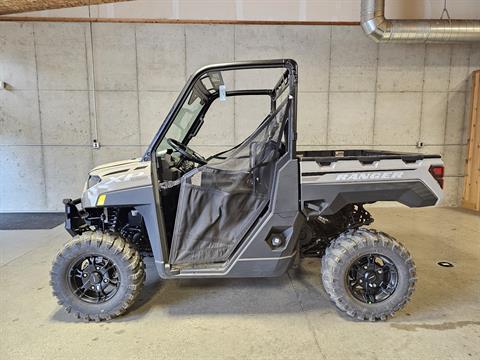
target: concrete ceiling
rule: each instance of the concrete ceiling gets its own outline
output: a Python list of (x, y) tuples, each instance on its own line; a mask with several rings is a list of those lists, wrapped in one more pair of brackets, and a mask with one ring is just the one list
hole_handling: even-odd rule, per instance
[(110, 3), (126, 1), (132, 1), (130, 0), (4, 0), (0, 2), (0, 15), (19, 13), (44, 10), (65, 8), (99, 4), (106, 3)]

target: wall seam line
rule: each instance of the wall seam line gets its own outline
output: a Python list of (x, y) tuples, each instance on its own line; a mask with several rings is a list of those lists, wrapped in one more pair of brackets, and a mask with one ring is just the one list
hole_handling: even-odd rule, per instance
[(422, 139), (423, 114), (424, 102), (424, 90), (425, 86), (426, 68), (427, 50), (427, 46), (428, 45), (424, 44), (424, 57), (423, 66), (422, 83), (422, 87), (421, 94), (420, 99), (421, 97), (420, 104), (420, 112), (419, 125), (417, 137), (417, 142), (420, 142)]
[(329, 145), (329, 141), (330, 113), (330, 103), (331, 81), (331, 77), (332, 65), (331, 67), (332, 59), (332, 40), (333, 28), (334, 27), (330, 26), (329, 39), (329, 50), (328, 81), (327, 102), (326, 133), (326, 135), (325, 142), (327, 146)]
[(187, 40), (186, 27), (187, 26), (183, 25), (183, 29), (184, 45), (184, 83), (188, 82), (187, 81), (188, 74), (187, 67)]
[[(447, 93), (446, 106), (445, 123), (443, 140), (442, 153), (442, 157), (445, 157), (445, 153), (446, 149), (445, 145), (446, 141), (447, 131), (448, 122), (449, 102), (449, 93)], [(451, 89), (450, 88), (451, 80), (452, 65), (453, 51), (453, 46), (449, 45), (450, 55), (449, 69), (448, 76), (447, 90)], [(458, 177), (457, 180), (457, 188), (456, 203), (458, 200)], [(446, 205), (449, 206), (449, 204)]]
[[(101, 143), (99, 138), (98, 123), (97, 102), (95, 81), (96, 83), (95, 66), (95, 57), (94, 53), (95, 51), (93, 37), (94, 39), (93, 29), (93, 25), (90, 21), (89, 28), (91, 52), (91, 56), (92, 62), (91, 60), (92, 82), (92, 105), (93, 123), (94, 139), (100, 147)], [(92, 158), (94, 158), (93, 153), (92, 154)], [(93, 140), (92, 145), (93, 147)]]
[[(445, 123), (443, 141), (444, 145), (446, 143), (446, 139), (448, 122), (449, 102), (449, 97), (447, 94), (446, 105)], [(449, 70), (448, 74), (448, 78), (447, 89), (450, 89), (451, 78), (452, 62), (453, 52), (453, 48), (450, 44), (449, 48), (450, 52)]]
[(38, 69), (37, 46), (36, 38), (35, 25), (34, 23), (32, 26), (33, 43), (34, 47), (35, 73), (36, 75), (36, 81), (37, 99), (39, 120), (40, 130), (39, 134), (40, 136), (40, 151), (41, 157), (43, 182), (44, 194), (43, 199), (45, 208), (49, 209), (48, 199), (47, 194), (47, 188), (46, 181), (47, 183), (46, 170), (46, 166), (45, 151), (43, 145), (44, 140), (43, 135), (43, 128), (41, 108), (40, 91)]
[[(236, 104), (236, 100), (234, 96), (233, 103), (233, 132), (234, 130), (233, 137), (233, 141), (235, 145), (237, 142), (237, 123)], [(233, 61), (236, 62), (236, 45), (237, 47), (236, 41), (237, 41), (236, 37), (236, 33), (237, 25), (233, 25), (233, 40), (234, 44), (233, 49)], [(234, 70), (233, 75), (233, 86), (235, 90), (236, 88), (236, 73)]]
[[(1, 147), (19, 147), (17, 148), (26, 147), (67, 147), (90, 147), (90, 144), (66, 144), (62, 143), (54, 144), (50, 143), (38, 144), (35, 143), (31, 144), (0, 144)], [(139, 147), (135, 144), (129, 145), (118, 143), (108, 143), (103, 145), (103, 147)], [(455, 143), (437, 144), (434, 143), (430, 144), (426, 144), (425, 147), (442, 146), (464, 146), (468, 144), (466, 143), (459, 144)], [(416, 145), (414, 144), (401, 144), (386, 143), (382, 144), (377, 144), (372, 146), (400, 146), (411, 147)], [(212, 144), (208, 145), (204, 144), (198, 144), (194, 146), (203, 147), (211, 147), (232, 146), (236, 144)], [(347, 143), (349, 144), (342, 143), (334, 143), (330, 146), (365, 146), (365, 144), (359, 143)], [(323, 144), (315, 143), (310, 144), (306, 143), (302, 143), (297, 146), (309, 146), (313, 147), (317, 146), (320, 147), (324, 146)], [(141, 144), (141, 146), (147, 146), (150, 144)]]
[[(93, 137), (92, 120), (91, 105), (92, 107), (90, 96), (91, 96), (90, 91), (89, 67), (88, 65), (89, 59), (88, 61), (87, 39), (87, 35), (86, 28), (84, 28), (84, 37), (85, 63), (86, 73), (87, 89), (88, 111), (89, 126), (90, 142), (92, 142)], [(93, 168), (94, 160), (93, 151), (93, 148), (90, 152), (90, 168)], [(89, 28), (88, 26), (89, 31), (91, 30), (90, 26)]]
[[(56, 92), (60, 91), (67, 92), (72, 92), (91, 91), (93, 90), (71, 89), (56, 89), (42, 89), (42, 92)], [(452, 90), (448, 91), (432, 90), (425, 90), (424, 93), (469, 93), (469, 91), (463, 90)], [(350, 90), (332, 90), (331, 93), (375, 93), (375, 91)], [(165, 90), (163, 89), (151, 89), (149, 90), (142, 90), (142, 92), (165, 93), (177, 92), (180, 90), (176, 89)], [(136, 90), (126, 89), (105, 90), (97, 89), (94, 91), (99, 93), (106, 92), (133, 92)], [(416, 90), (403, 90), (401, 91), (379, 91), (379, 93), (415, 93), (419, 94), (422, 91)], [(298, 93), (327, 93), (327, 90), (302, 90)], [(28, 91), (36, 91), (36, 89), (21, 88), (9, 89), (10, 92), (21, 91), (27, 92)]]
[(377, 42), (376, 47), (376, 64), (375, 73), (374, 94), (374, 102), (373, 107), (374, 105), (373, 114), (372, 135), (372, 146), (375, 146), (375, 132), (377, 117), (377, 110), (376, 106), (377, 104), (378, 88), (377, 90), (378, 83), (379, 61), (380, 46)]
[(135, 60), (136, 78), (136, 82), (137, 104), (137, 114), (138, 136), (138, 155), (140, 156), (143, 154), (140, 154), (141, 150), (141, 142), (142, 137), (141, 122), (140, 100), (139, 81), (139, 73), (138, 58), (137, 35), (137, 26), (135, 23), (134, 28), (134, 33), (135, 55)]
[(464, 115), (462, 137), (460, 143), (464, 143), (464, 142), (468, 143), (469, 134), (468, 133), (470, 129), (469, 124), (470, 126), (469, 115), (469, 110), (468, 108), (471, 90), (470, 82), (471, 76), (470, 71), (471, 63), (471, 59), (473, 52), (473, 46), (474, 45), (470, 44), (469, 49), (468, 61), (467, 70), (467, 77), (465, 81), (465, 90), (464, 111)]

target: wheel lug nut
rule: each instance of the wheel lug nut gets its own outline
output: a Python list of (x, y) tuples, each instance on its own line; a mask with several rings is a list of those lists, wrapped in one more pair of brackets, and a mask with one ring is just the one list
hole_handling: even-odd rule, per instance
[(83, 277), (87, 277), (88, 275), (89, 274), (85, 273), (84, 272)]
[(108, 281), (108, 279), (104, 279), (104, 282), (107, 283)]
[(364, 266), (365, 271), (367, 268), (367, 266)]
[(97, 265), (96, 270), (100, 270), (100, 266), (99, 268)]

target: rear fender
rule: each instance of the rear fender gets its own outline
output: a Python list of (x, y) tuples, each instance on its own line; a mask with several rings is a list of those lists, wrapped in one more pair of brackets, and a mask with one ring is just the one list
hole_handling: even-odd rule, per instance
[(321, 171), (308, 171), (309, 164), (303, 164), (301, 183), (301, 198), (302, 210), (306, 213), (313, 210), (317, 215), (330, 215), (335, 213), (346, 205), (356, 203), (371, 203), (379, 201), (396, 201), (410, 207), (417, 207), (432, 206), (438, 204), (443, 197), (443, 192), (439, 184), (427, 170), (432, 166), (443, 165), (441, 159), (424, 159), (414, 163), (406, 163), (400, 160), (386, 161), (382, 164), (374, 164), (366, 166), (361, 164), (357, 166), (352, 162), (345, 162), (339, 166), (319, 166)]

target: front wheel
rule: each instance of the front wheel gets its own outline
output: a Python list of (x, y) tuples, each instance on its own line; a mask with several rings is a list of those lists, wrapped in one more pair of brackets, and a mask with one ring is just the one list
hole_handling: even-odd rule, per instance
[(414, 290), (416, 279), (416, 271), (414, 263), (410, 255), (403, 245), (387, 234), (367, 229), (360, 229), (342, 234), (330, 244), (322, 260), (322, 279), (326, 291), (339, 310), (356, 319), (373, 321), (386, 319), (402, 308), (409, 300)]
[(57, 298), (59, 304), (64, 306), (67, 312), (72, 313), (78, 318), (97, 321), (107, 320), (123, 314), (134, 302), (142, 289), (145, 278), (144, 264), (138, 252), (119, 235), (105, 233), (99, 232), (87, 232), (77, 236), (64, 247), (57, 255), (53, 263), (51, 274), (51, 282), (53, 293)]

